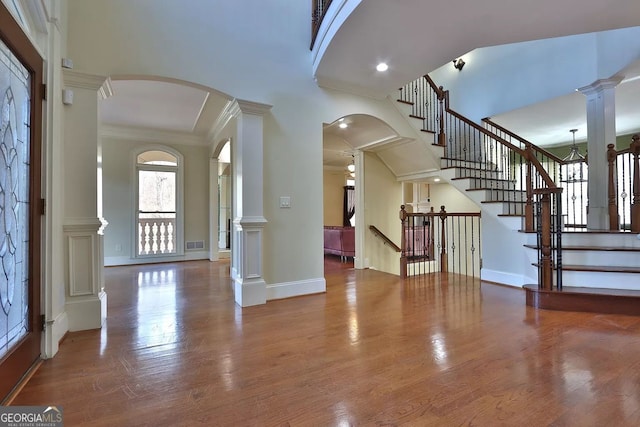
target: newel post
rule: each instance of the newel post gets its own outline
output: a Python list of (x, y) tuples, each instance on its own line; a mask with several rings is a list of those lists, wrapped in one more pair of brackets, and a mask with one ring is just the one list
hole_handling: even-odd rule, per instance
[(448, 259), (446, 249), (446, 226), (445, 222), (447, 217), (447, 213), (443, 204), (440, 211), (439, 215), (441, 222), (441, 244), (440, 263), (441, 273), (448, 273)]
[(534, 214), (533, 191), (533, 167), (532, 163), (530, 159), (533, 154), (531, 148), (529, 144), (527, 144), (525, 150), (526, 156), (526, 191), (525, 214), (525, 231), (530, 232), (534, 232)]
[(633, 199), (631, 209), (631, 231), (635, 233), (640, 232), (640, 165), (639, 161), (640, 149), (640, 136), (636, 133), (632, 138), (632, 142), (630, 146), (631, 152), (633, 155), (633, 166), (634, 170), (633, 181)]
[(444, 129), (445, 127), (444, 123), (444, 119), (445, 107), (444, 109), (445, 91), (441, 85), (438, 92), (439, 110), (439, 126), (438, 141), (438, 145), (445, 147), (446, 145), (446, 137)]
[(406, 221), (407, 215), (404, 203), (400, 208), (399, 216), (401, 223), (401, 246), (400, 269), (400, 274), (401, 278), (407, 278), (407, 266), (406, 235)]
[(540, 248), (541, 256), (540, 261), (539, 288), (546, 290), (553, 290), (553, 284), (552, 245), (551, 212), (551, 199), (549, 189), (541, 189), (536, 191), (541, 195), (540, 200)]
[(614, 144), (608, 144), (607, 147), (608, 175), (608, 203), (609, 225), (609, 230), (619, 230), (619, 222), (617, 201), (616, 180), (616, 166), (617, 152)]

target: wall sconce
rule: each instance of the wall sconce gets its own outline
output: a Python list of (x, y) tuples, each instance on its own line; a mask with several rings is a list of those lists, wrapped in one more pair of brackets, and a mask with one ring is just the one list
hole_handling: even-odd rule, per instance
[(464, 60), (462, 58), (458, 58), (460, 59), (453, 60), (454, 67), (460, 71), (462, 70), (465, 64)]

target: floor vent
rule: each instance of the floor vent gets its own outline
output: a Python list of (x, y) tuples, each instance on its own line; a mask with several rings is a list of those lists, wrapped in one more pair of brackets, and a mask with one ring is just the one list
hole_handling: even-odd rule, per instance
[(186, 250), (193, 250), (200, 249), (204, 249), (204, 241), (187, 241), (186, 244)]

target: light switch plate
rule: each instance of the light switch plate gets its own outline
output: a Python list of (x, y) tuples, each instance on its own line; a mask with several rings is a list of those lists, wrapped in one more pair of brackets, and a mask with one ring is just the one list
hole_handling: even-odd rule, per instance
[(280, 198), (280, 202), (279, 204), (280, 208), (290, 208), (291, 206), (291, 200), (290, 196), (281, 196)]

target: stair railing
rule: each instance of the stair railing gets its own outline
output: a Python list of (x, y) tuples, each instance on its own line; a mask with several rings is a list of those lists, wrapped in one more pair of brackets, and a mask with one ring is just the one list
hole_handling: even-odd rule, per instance
[(380, 238), (383, 242), (384, 244), (389, 246), (396, 252), (401, 252), (401, 248), (396, 244), (388, 237), (374, 225), (370, 225), (369, 228), (374, 234), (375, 236)]
[(494, 122), (489, 118), (483, 118), (483, 123), (488, 130), (502, 137), (517, 147), (530, 149), (532, 154), (538, 161), (540, 165), (557, 185), (564, 188), (562, 195), (563, 223), (563, 228), (585, 228), (587, 221), (588, 190), (587, 185), (588, 166), (586, 160), (566, 161), (541, 147), (537, 146), (531, 142)]
[(562, 160), (528, 142), (514, 139), (515, 135), (500, 131), (497, 127), (482, 127), (451, 109), (449, 105), (449, 92), (437, 86), (429, 76), (425, 76), (404, 86), (400, 91), (400, 102), (412, 105), (411, 117), (423, 119), (423, 130), (437, 135), (436, 145), (444, 147), (443, 168), (456, 168), (456, 178), (474, 180), (472, 187), (486, 190), (498, 196), (493, 200), (500, 200), (505, 208), (502, 215), (524, 215), (524, 230), (529, 231), (538, 231), (540, 254), (539, 288), (553, 289), (553, 268), (557, 269), (556, 284), (561, 287), (562, 189), (556, 183), (562, 168), (556, 167)]
[(608, 171), (608, 208), (610, 224), (610, 230), (629, 230), (635, 233), (640, 232), (640, 164), (639, 160), (640, 152), (640, 135), (635, 134), (632, 138), (631, 147), (621, 150), (616, 150), (614, 144), (608, 144), (607, 149)]
[(311, 44), (310, 49), (313, 49), (314, 44), (321, 24), (323, 20), (327, 10), (331, 4), (332, 0), (312, 0), (311, 32), (312, 30)]
[(472, 277), (479, 277), (481, 265), (480, 221), (481, 217), (480, 212), (448, 213), (443, 205), (439, 212), (430, 211), (425, 213), (421, 212), (413, 213), (407, 212), (403, 204), (399, 214), (402, 226), (400, 271), (403, 278), (432, 273), (455, 273)]

